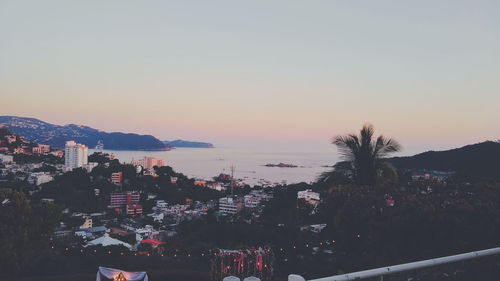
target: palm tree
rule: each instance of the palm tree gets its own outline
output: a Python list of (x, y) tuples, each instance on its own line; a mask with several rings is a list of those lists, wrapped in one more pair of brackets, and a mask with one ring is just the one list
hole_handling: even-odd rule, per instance
[(386, 157), (390, 154), (401, 150), (401, 145), (393, 139), (385, 137), (381, 135), (375, 139), (374, 134), (374, 127), (370, 124), (365, 124), (358, 135), (352, 134), (334, 137), (332, 143), (336, 145), (343, 159), (351, 164), (355, 181), (359, 184), (364, 185), (375, 183), (377, 171), (381, 169), (383, 165), (382, 159)]

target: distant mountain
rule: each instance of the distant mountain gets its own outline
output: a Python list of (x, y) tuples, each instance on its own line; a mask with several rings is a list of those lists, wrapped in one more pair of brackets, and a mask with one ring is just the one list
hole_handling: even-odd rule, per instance
[(33, 118), (10, 116), (0, 116), (0, 124), (2, 124), (13, 133), (21, 135), (30, 140), (42, 144), (48, 144), (56, 148), (63, 148), (66, 141), (70, 140), (74, 140), (79, 143), (85, 144), (91, 148), (95, 147), (98, 141), (102, 141), (105, 149), (128, 150), (168, 150), (170, 147), (151, 135), (141, 135), (129, 133), (114, 132), (108, 133), (87, 126), (71, 124), (62, 126), (52, 124)]
[(500, 179), (500, 142), (487, 141), (480, 143), (466, 146), (459, 148), (443, 151), (430, 151), (408, 157), (396, 157), (388, 159), (395, 167), (402, 169), (422, 169), (444, 171), (454, 171), (461, 175), (471, 176), (481, 178)]
[(163, 141), (163, 143), (172, 147), (176, 147), (195, 148), (214, 148), (214, 145), (210, 143), (202, 142), (198, 142), (182, 140), (176, 140), (172, 141)]

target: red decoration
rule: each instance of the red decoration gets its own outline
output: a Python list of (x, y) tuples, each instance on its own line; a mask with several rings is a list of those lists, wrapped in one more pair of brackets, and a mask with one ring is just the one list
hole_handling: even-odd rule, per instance
[(260, 248), (253, 248), (241, 250), (227, 250), (219, 249), (212, 260), (212, 280), (220, 281), (225, 277), (230, 275), (239, 277), (243, 279), (250, 276), (254, 276), (259, 278), (264, 281), (270, 281), (272, 277), (272, 265), (274, 258), (273, 252), (268, 248)]

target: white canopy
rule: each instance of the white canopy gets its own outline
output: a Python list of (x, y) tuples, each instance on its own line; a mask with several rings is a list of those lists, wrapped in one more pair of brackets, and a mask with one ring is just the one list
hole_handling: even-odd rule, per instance
[(258, 278), (253, 276), (249, 276), (251, 277), (247, 277), (242, 281), (262, 281)]
[(122, 241), (113, 238), (108, 235), (107, 233), (103, 235), (103, 236), (91, 241), (87, 242), (87, 245), (85, 246), (91, 246), (100, 245), (104, 246), (117, 245), (122, 245), (130, 249), (131, 247), (131, 245)]
[(148, 277), (146, 273), (147, 272), (128, 272), (117, 269), (110, 268), (104, 267), (99, 267), (96, 278), (96, 281), (101, 281), (101, 276), (105, 276), (104, 277), (112, 280), (117, 277), (120, 273), (122, 273), (126, 280), (129, 281), (148, 281)]

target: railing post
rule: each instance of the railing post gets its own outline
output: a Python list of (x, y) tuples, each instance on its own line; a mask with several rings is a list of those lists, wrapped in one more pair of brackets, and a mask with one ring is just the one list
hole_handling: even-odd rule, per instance
[(288, 281), (306, 281), (305, 278), (299, 275), (294, 274), (290, 274), (288, 277)]

